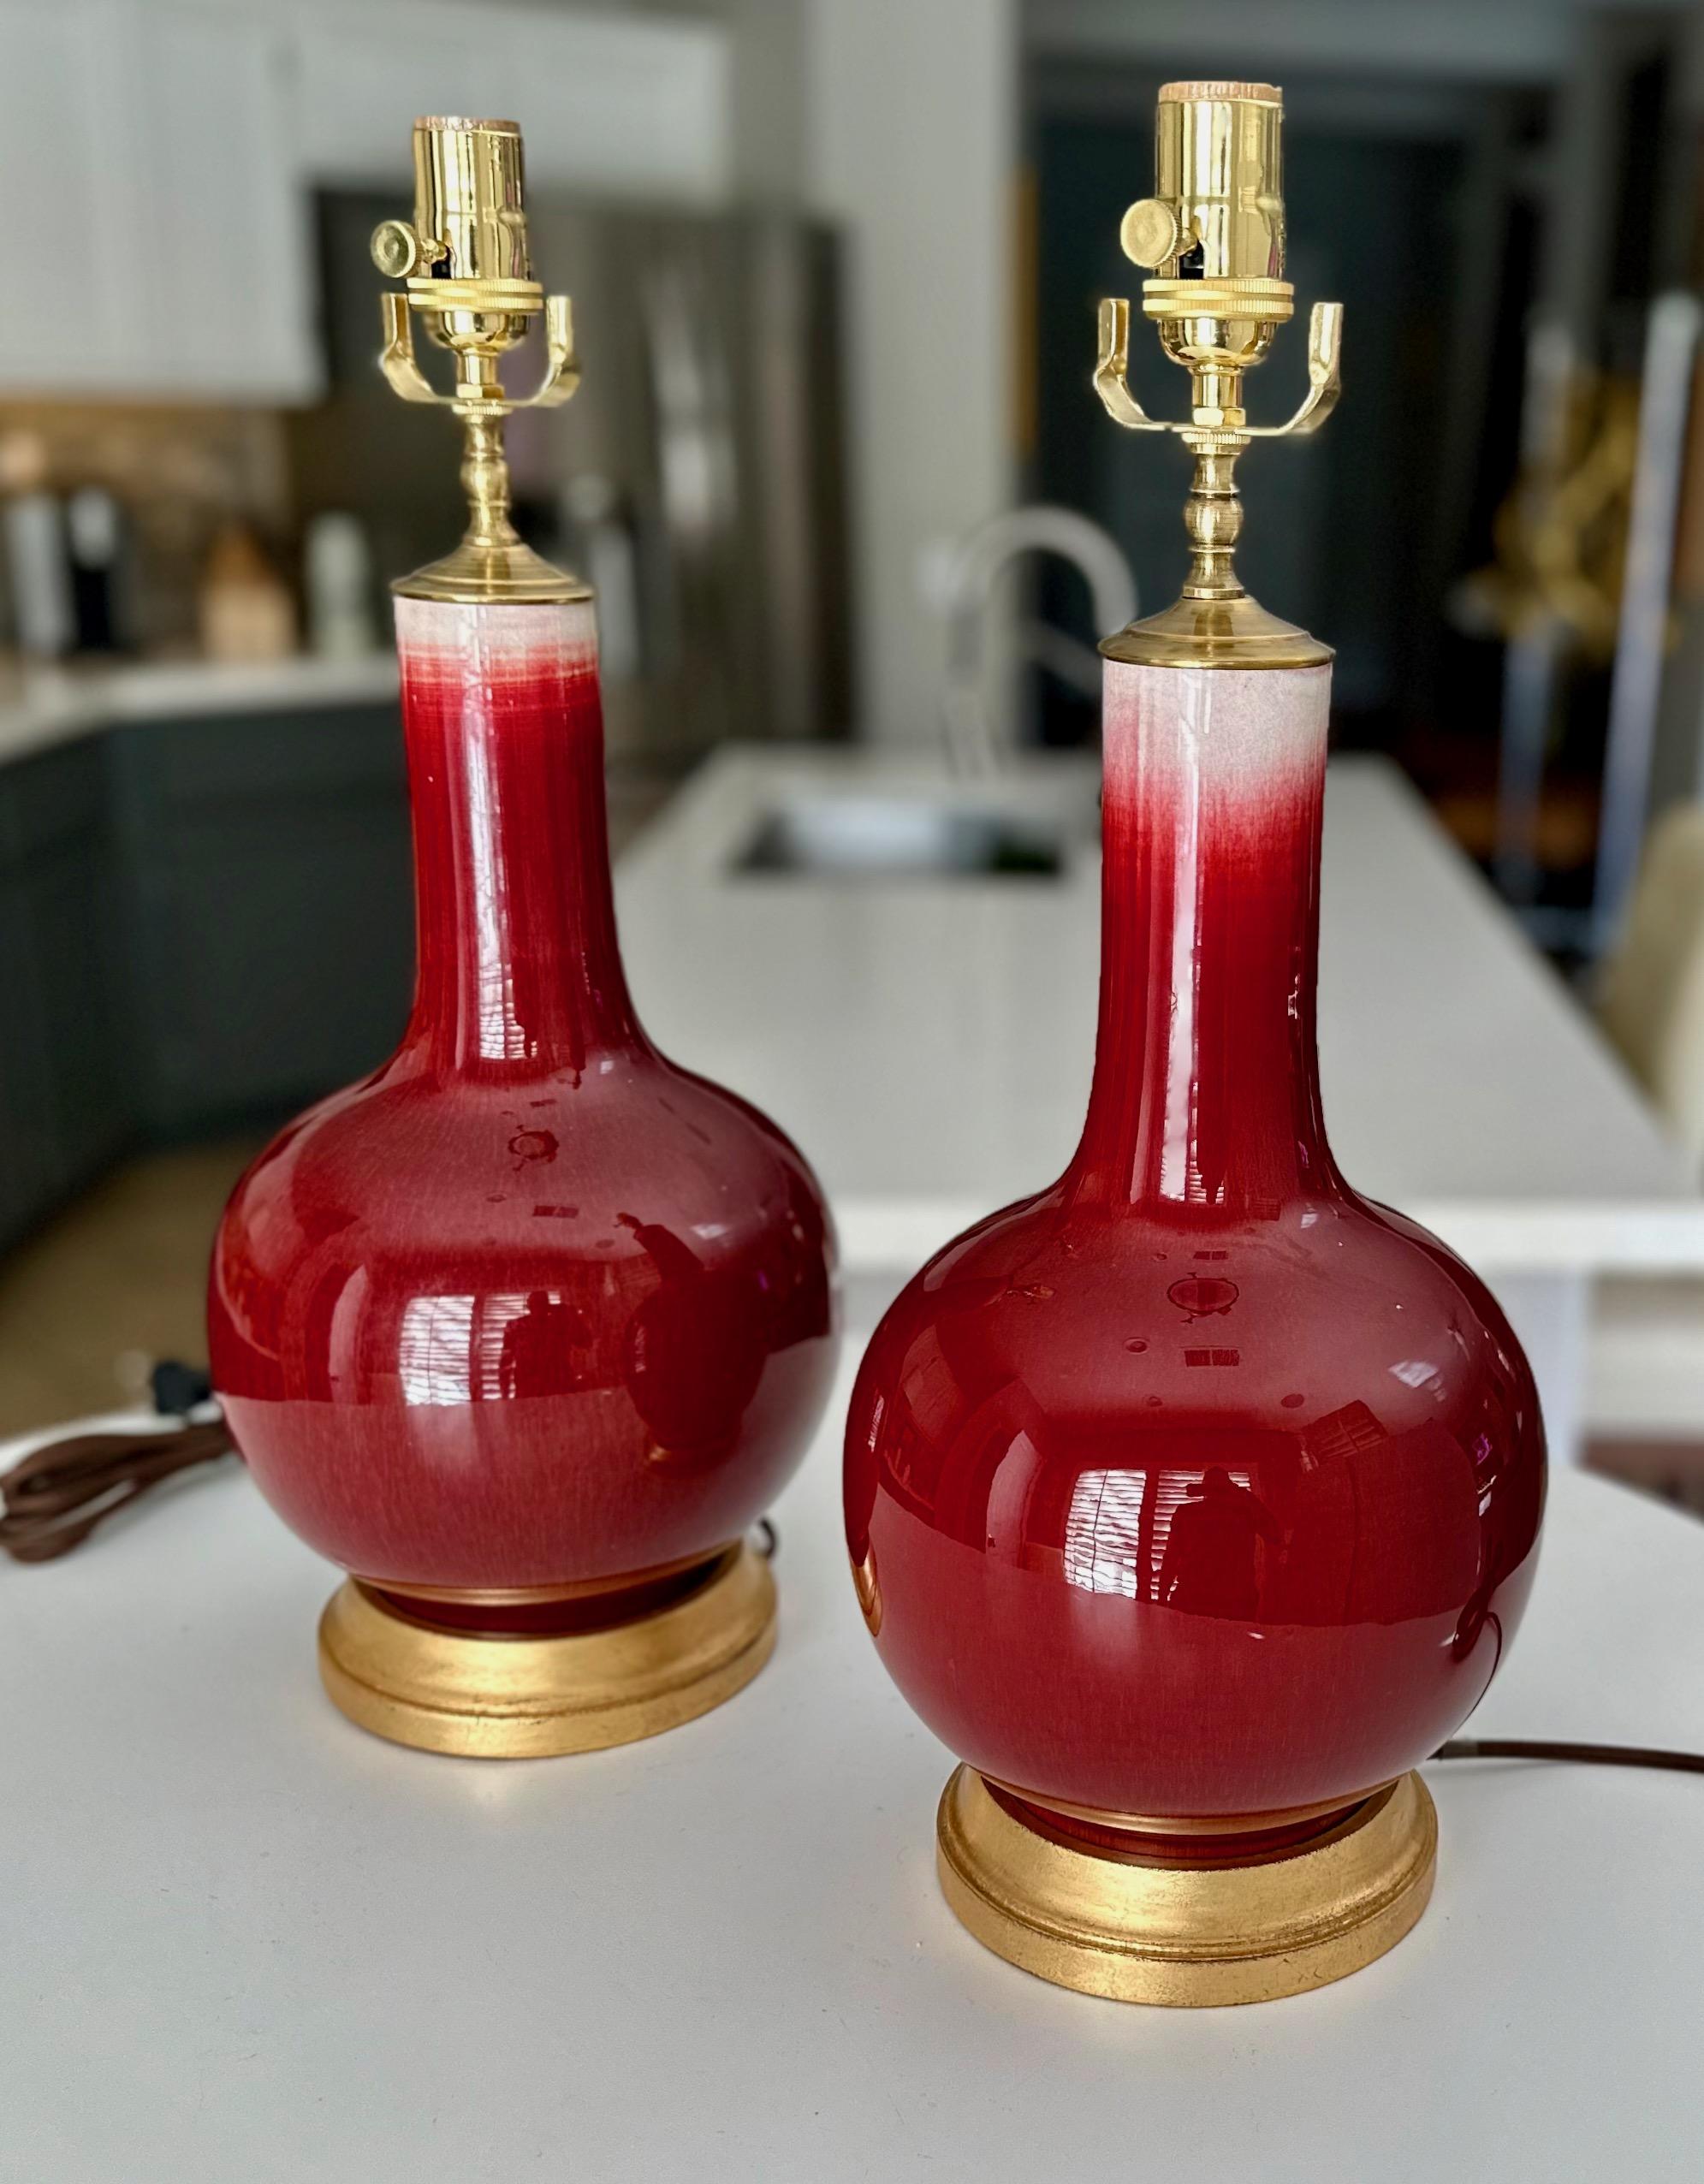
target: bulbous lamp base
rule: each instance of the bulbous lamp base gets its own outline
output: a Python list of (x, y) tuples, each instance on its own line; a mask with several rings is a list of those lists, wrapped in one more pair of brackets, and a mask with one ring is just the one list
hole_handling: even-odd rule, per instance
[[(1413, 1928), (1428, 1903), (1435, 1872), (1436, 1809), (1419, 1775), (1411, 1772), (1344, 1812), (1272, 1831), (1264, 1843), (1226, 1855), (1229, 1836), (1182, 1837), (1083, 1825), (1001, 1792), (964, 1765), (950, 1778), (938, 1810), (938, 1866), (943, 1892), (959, 1920), (994, 1953), (1050, 1982), (1107, 1998), (1182, 2008), (1271, 2000), (1325, 1985), (1374, 1961)], [(1133, 1847), (1110, 1848), (1114, 1833)]]
[[(649, 1737), (706, 1713), (751, 1683), (773, 1652), (776, 1626), (775, 1588), (766, 1558), (740, 1543), (670, 1590), (665, 1604), (573, 1629), (492, 1631), (425, 1619), (425, 1601), (406, 1607), (353, 1577), (332, 1597), (320, 1622), (319, 1662), (325, 1688), (340, 1710), (364, 1730), (418, 1749), (480, 1758), (537, 1758), (600, 1749)], [(466, 1626), (470, 1611), (461, 1604), (454, 1622)]]

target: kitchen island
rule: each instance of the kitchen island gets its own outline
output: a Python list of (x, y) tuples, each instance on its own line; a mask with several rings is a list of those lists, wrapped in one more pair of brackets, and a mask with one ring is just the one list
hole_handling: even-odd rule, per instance
[[(1099, 875), (1092, 763), (1037, 758), (977, 784), (952, 783), (930, 762), (832, 751), (778, 754), (729, 748), (707, 764), (621, 860), (618, 888), (624, 953), (647, 1027), (673, 1057), (745, 1093), (796, 1137), (822, 1177), (840, 1226), (855, 1320), (866, 1324), (905, 1279), (959, 1228), (1055, 1178), (1072, 1152), (1090, 1080), (1098, 964)], [(1481, 1271), (1500, 1297), (1532, 1356), (1558, 1457), (1578, 1454), (1591, 1283), (1600, 1272), (1704, 1271), (1704, 1202), (1617, 1059), (1393, 767), (1350, 758), (1329, 769), (1325, 834), (1320, 1017), (1324, 1097), (1335, 1151), (1354, 1184), (1432, 1227)], [(781, 816), (805, 840), (837, 800), (870, 832), (882, 800), (996, 814), (1057, 844), (1056, 868), (857, 875), (847, 869), (791, 869), (764, 854)]]

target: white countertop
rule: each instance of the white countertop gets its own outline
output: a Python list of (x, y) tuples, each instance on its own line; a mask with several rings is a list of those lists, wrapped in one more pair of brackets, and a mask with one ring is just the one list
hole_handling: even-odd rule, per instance
[[(711, 759), (623, 858), (618, 875), (623, 951), (644, 1021), (671, 1056), (749, 1096), (798, 1137), (834, 1202), (849, 1269), (908, 1271), (969, 1222), (1056, 1177), (1075, 1146), (1090, 1080), (1099, 950), (1099, 858), (1086, 846), (1063, 878), (884, 882), (731, 874), (727, 868), (777, 798), (806, 792), (854, 795), (908, 779), (919, 794), (946, 793), (937, 769), (850, 751), (772, 752), (733, 748)], [(1357, 1186), (1415, 1216), (1486, 1271), (1704, 1268), (1704, 1202), (1615, 1058), (1397, 772), (1381, 762), (1351, 757), (1329, 769), (1325, 837), (1321, 1016), (1326, 1113), (1339, 1159)], [(1017, 809), (1094, 807), (1095, 768), (1038, 759), (1018, 774)], [(998, 784), (975, 792), (1012, 799)]]
[(0, 683), (0, 763), (134, 721), (235, 711), (260, 712), (350, 703), (381, 703), (397, 695), (399, 671), (393, 650), (347, 658), (325, 658), (306, 655), (258, 663), (224, 663), (199, 661), (131, 662), (107, 667), (32, 668)]
[[(335, 1576), (275, 1519), (235, 1465), (183, 1481), (61, 1564), (0, 1571), (0, 2174), (46, 2184), (509, 2184), (529, 2175), (608, 2184), (1030, 2183), (1053, 2177), (1166, 2178), (1167, 2184), (1692, 2184), (1698, 2173), (1698, 1966), (1704, 1958), (1704, 1783), (1678, 1775), (1511, 1764), (1432, 1766), (1442, 1831), (1437, 1894), (1417, 1930), (1386, 1959), (1337, 1986), (1257, 2009), (1179, 2013), (1125, 2008), (1049, 1988), (986, 1954), (952, 1920), (932, 1877), (934, 1807), (952, 1760), (909, 1712), (873, 1656), (844, 1565), (836, 1475), (845, 1380), (814, 1454), (778, 1505), (782, 1622), (778, 1654), (750, 1689), (715, 1713), (651, 1742), (579, 1759), (508, 1764), (448, 1760), (388, 1747), (343, 1722), (317, 1687), (312, 1628)], [(1598, 1479), (1557, 1475), (1533, 1609), (1475, 1725), (1481, 1732), (1704, 1747), (1704, 1527)]]

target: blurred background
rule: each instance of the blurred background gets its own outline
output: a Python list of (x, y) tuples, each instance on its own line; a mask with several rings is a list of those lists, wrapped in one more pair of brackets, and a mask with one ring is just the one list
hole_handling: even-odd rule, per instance
[[(159, 1356), (198, 1357), (209, 1231), (235, 1172), (282, 1118), (383, 1058), (406, 1011), (413, 951), (407, 816), (385, 581), (443, 549), (460, 525), (450, 429), (383, 387), (370, 229), (409, 205), (408, 125), (415, 112), (513, 114), (525, 128), (535, 258), (547, 284), (573, 291), (585, 383), (573, 404), (512, 427), (520, 521), (598, 588), (618, 851), (721, 743), (875, 746), (975, 773), (1035, 750), (1098, 747), (1096, 635), (1173, 597), (1183, 566), (1180, 457), (1111, 428), (1088, 388), (1097, 300), (1140, 280), (1117, 250), (1119, 213), (1150, 187), (1153, 97), (1167, 76), (1225, 72), (1284, 86), (1291, 277), (1300, 301), (1345, 300), (1347, 401), (1317, 439), (1248, 460), (1243, 576), (1262, 602), (1336, 644), (1335, 745), (1400, 767), (1625, 1069), (1694, 1186), (1704, 1142), (1704, 418), (1697, 394), (1704, 259), (1704, 9), (1561, 0), (733, 0), (581, 8), (567, 0), (0, 0), (0, 196), (13, 208), (0, 375), (0, 1433), (134, 1400)], [(1704, 1504), (1704, 1286), (1624, 1252), (1592, 1284), (1586, 1445), (1594, 1462)], [(1303, 342), (1292, 333), (1250, 390), (1257, 415), (1284, 416), (1304, 385)], [(1183, 379), (1138, 341), (1131, 381), (1157, 414), (1177, 415)]]

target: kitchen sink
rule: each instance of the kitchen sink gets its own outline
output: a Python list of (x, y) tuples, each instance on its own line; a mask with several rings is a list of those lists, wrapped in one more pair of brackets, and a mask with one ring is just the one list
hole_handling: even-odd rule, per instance
[(851, 793), (793, 796), (763, 812), (733, 863), (734, 870), (747, 874), (876, 880), (1006, 877), (1038, 879), (1058, 878), (1066, 869), (1070, 847), (1066, 828), (1055, 819), (1018, 813), (983, 804), (947, 802), (932, 797)]

